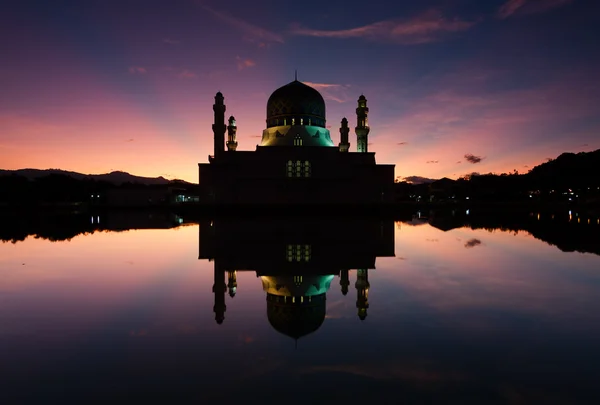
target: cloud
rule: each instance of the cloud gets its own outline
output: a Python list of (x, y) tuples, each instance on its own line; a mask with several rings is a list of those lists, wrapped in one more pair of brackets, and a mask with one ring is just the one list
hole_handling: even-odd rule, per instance
[(465, 249), (466, 248), (472, 248), (476, 246), (478, 246), (482, 244), (481, 240), (474, 238), (469, 240), (464, 244)]
[(181, 71), (177, 76), (182, 79), (192, 79), (197, 78), (197, 75), (191, 71), (186, 69), (185, 69)]
[(203, 8), (230, 26), (240, 31), (244, 34), (244, 38), (253, 42), (258, 42), (259, 44), (263, 44), (263, 48), (269, 42), (285, 43), (284, 42), (283, 36), (254, 25), (243, 20), (225, 13), (215, 10), (203, 4)]
[(575, 0), (507, 0), (499, 9), (497, 15), (500, 19), (505, 19), (515, 14), (520, 15), (541, 13), (570, 3)]
[(397, 145), (401, 146), (406, 145), (409, 143), (407, 142), (398, 142)]
[(465, 160), (469, 162), (469, 163), (476, 164), (481, 162), (486, 157), (476, 156), (472, 154), (468, 153), (464, 155)]
[(168, 44), (173, 45), (177, 45), (181, 43), (179, 42), (181, 41), (168, 38), (164, 38), (162, 42)]
[(132, 74), (143, 74), (147, 73), (147, 69), (143, 67), (137, 66), (131, 66), (133, 67), (129, 67), (128, 71)]
[(303, 81), (303, 83), (319, 91), (323, 96), (326, 100), (330, 100), (335, 101), (339, 103), (343, 103), (351, 100), (352, 99), (349, 94), (350, 85), (337, 84), (325, 83), (317, 83), (313, 82)]
[(409, 183), (414, 184), (422, 184), (431, 183), (437, 180), (420, 176), (416, 176), (412, 175), (414, 176), (408, 176), (403, 178), (403, 180)]
[(125, 141), (126, 142), (134, 142), (134, 140), (135, 139), (131, 138)]
[(463, 162), (461, 161), (457, 161), (456, 164), (460, 164)]
[(431, 10), (412, 18), (401, 20), (397, 19), (385, 20), (362, 26), (343, 30), (320, 30), (308, 28), (295, 24), (289, 32), (293, 35), (343, 39), (354, 38), (364, 38), (377, 41), (389, 41), (404, 44), (420, 44), (440, 41), (449, 34), (465, 31), (472, 27), (476, 22), (465, 21), (457, 18), (447, 19), (437, 11)]
[(431, 161), (427, 161), (426, 163), (431, 164), (435, 164), (439, 162), (438, 160), (429, 160)]
[(246, 68), (250, 68), (255, 66), (256, 62), (248, 58), (245, 59), (238, 56), (236, 58), (237, 66), (238, 70), (242, 70)]

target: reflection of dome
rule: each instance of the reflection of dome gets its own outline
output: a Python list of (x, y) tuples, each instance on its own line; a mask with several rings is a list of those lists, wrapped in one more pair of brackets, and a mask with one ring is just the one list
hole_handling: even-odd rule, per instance
[(296, 339), (316, 331), (324, 321), (326, 312), (326, 294), (334, 275), (307, 275), (305, 276), (262, 276), (263, 289), (267, 294), (267, 313), (268, 319), (273, 328), (281, 333)]
[(267, 297), (267, 315), (269, 322), (274, 329), (283, 334), (296, 339), (307, 335), (316, 331), (324, 321), (326, 313), (326, 298), (324, 293), (320, 295), (310, 297), (310, 302), (308, 302), (308, 297), (304, 297), (304, 302), (300, 302), (300, 297), (294, 297), (296, 302), (292, 302), (292, 297), (286, 297), (268, 294)]
[[(274, 91), (269, 98), (267, 104), (267, 128), (284, 125), (291, 125), (292, 119), (295, 119), (295, 124), (300, 126), (300, 119), (304, 125), (310, 125), (325, 128), (325, 103), (323, 98), (319, 92), (313, 88), (296, 80)], [(284, 118), (287, 121), (283, 123)]]

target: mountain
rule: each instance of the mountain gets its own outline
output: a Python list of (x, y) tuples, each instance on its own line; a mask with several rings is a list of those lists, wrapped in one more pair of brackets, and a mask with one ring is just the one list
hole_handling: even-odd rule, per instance
[(600, 172), (600, 149), (591, 152), (569, 153), (563, 153), (555, 159), (549, 161), (535, 167), (527, 174), (528, 180), (541, 187), (552, 188), (570, 188), (574, 189), (593, 186), (598, 186), (600, 182), (598, 175)]
[(5, 170), (0, 169), (0, 176), (4, 176), (13, 174), (25, 177), (30, 180), (48, 176), (53, 174), (56, 175), (63, 175), (71, 177), (78, 180), (88, 179), (93, 179), (97, 181), (104, 181), (112, 183), (116, 185), (120, 185), (124, 183), (136, 183), (148, 185), (165, 185), (171, 183), (171, 181), (161, 176), (156, 178), (136, 176), (123, 171), (114, 171), (110, 173), (102, 174), (85, 174), (57, 169), (45, 169), (47, 170), (33, 169)]

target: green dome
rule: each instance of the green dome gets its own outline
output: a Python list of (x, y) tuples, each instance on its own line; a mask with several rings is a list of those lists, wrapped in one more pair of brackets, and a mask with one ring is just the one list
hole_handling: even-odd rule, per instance
[(299, 81), (296, 80), (274, 91), (269, 98), (267, 104), (267, 128), (284, 125), (291, 125), (293, 118), (298, 126), (301, 120), (306, 125), (316, 126), (325, 128), (325, 103), (323, 98), (317, 90)]

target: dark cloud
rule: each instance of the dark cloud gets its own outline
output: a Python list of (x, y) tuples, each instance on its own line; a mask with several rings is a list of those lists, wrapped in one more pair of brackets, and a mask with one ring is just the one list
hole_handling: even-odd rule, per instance
[(478, 246), (482, 244), (482, 242), (478, 239), (473, 238), (466, 242), (464, 245), (465, 248), (472, 248), (476, 246)]
[(125, 141), (126, 142), (134, 142), (134, 140), (135, 139), (131, 138)]
[(527, 165), (522, 166), (525, 168), (526, 168), (530, 167)]
[(463, 162), (461, 161), (457, 161), (456, 164), (460, 164)]
[[(400, 142), (396, 144), (400, 146), (404, 145), (406, 145), (409, 143), (407, 142)], [(586, 144), (585, 146), (587, 146)]]
[(428, 164), (434, 164), (440, 162), (437, 160), (431, 160), (429, 161), (425, 162)]
[(476, 156), (472, 154), (468, 153), (464, 155), (464, 157), (468, 162), (474, 164), (479, 163), (486, 157)]
[(407, 176), (409, 177), (404, 177), (403, 180), (409, 183), (416, 184), (423, 184), (430, 183), (436, 181), (436, 179), (432, 179), (424, 177), (418, 176)]

